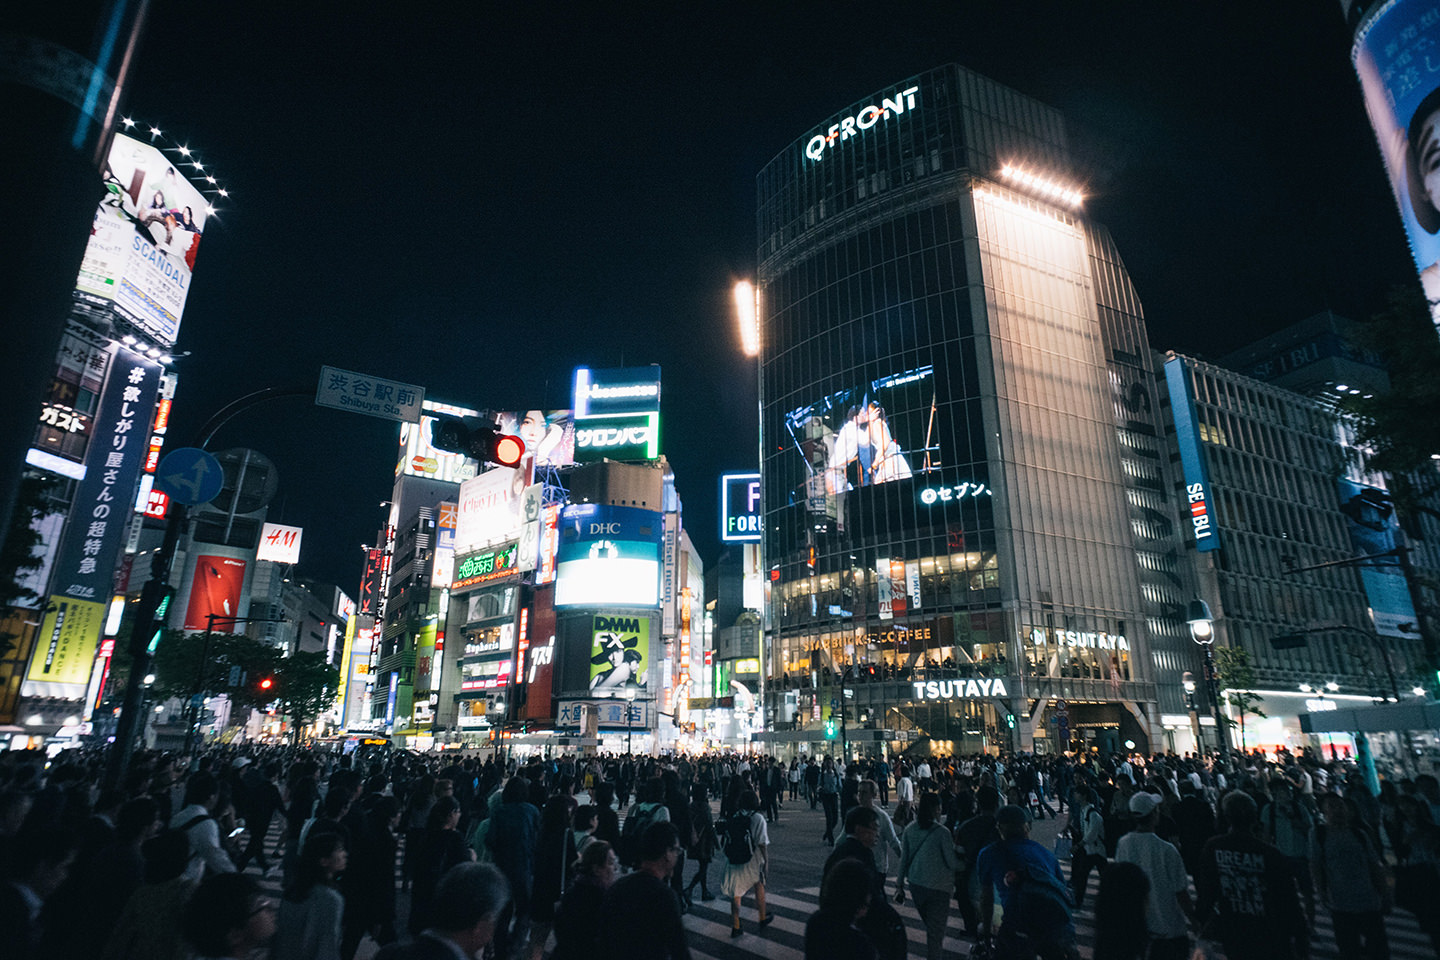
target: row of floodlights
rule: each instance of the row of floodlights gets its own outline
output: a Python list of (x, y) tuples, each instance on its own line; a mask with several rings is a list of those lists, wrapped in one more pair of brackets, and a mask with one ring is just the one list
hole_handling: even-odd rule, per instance
[(175, 357), (155, 347), (145, 347), (134, 335), (127, 335), (122, 338), (122, 343), (136, 352), (142, 353), (151, 359), (155, 360), (162, 364), (169, 364), (173, 362)]
[(1063, 184), (1035, 174), (1012, 165), (1005, 165), (1000, 172), (1002, 177), (1045, 196), (1060, 200), (1073, 207), (1079, 207), (1085, 199), (1081, 193)]
[[(203, 175), (205, 181), (215, 188), (215, 192), (222, 197), (229, 198), (228, 190), (219, 186), (214, 175), (206, 172), (204, 166), (187, 145), (177, 144), (169, 149), (180, 154), (185, 160), (177, 163), (189, 164), (198, 174)], [(136, 127), (137, 123), (133, 118), (125, 117), (121, 122), (128, 132)], [(163, 131), (156, 127), (150, 125), (149, 133), (152, 143), (155, 139), (163, 136)], [(207, 205), (206, 215), (214, 215), (216, 211), (213, 205)]]

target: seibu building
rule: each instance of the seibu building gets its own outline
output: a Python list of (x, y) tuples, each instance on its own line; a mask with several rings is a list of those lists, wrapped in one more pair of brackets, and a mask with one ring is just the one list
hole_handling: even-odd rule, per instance
[(1160, 397), (1138, 298), (1106, 230), (1088, 220), (1059, 112), (954, 64), (896, 83), (817, 121), (757, 176), (764, 556), (770, 586), (765, 635), (767, 740), (782, 749), (831, 738), (854, 754), (917, 748), (956, 754), (986, 750), (1163, 749), (1161, 715), (1184, 712), (1181, 676), (1188, 664), (1186, 537), (1178, 525), (1178, 492), (1167, 479)]

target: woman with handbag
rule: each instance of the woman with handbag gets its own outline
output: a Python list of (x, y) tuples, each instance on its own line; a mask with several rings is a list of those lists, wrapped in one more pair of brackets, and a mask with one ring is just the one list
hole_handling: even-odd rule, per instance
[(950, 902), (954, 891), (955, 873), (959, 862), (951, 832), (938, 822), (942, 804), (939, 795), (927, 792), (919, 800), (916, 821), (906, 828), (901, 841), (902, 851), (895, 899), (897, 903), (904, 903), (906, 881), (910, 881), (916, 909), (925, 925), (926, 931), (927, 960), (941, 960)]

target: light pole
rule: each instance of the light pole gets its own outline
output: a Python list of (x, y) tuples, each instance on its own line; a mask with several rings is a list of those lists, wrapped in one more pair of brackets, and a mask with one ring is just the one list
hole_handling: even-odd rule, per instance
[(1185, 700), (1192, 731), (1192, 735), (1196, 752), (1203, 754), (1203, 745), (1195, 696), (1196, 690), (1196, 683), (1192, 672), (1186, 671), (1182, 675), (1182, 683), (1185, 693)]
[(626, 701), (627, 747), (627, 755), (633, 755), (633, 708), (637, 694), (637, 688), (633, 680), (625, 682), (624, 697)]
[(1222, 760), (1228, 753), (1228, 738), (1225, 731), (1225, 722), (1220, 710), (1218, 683), (1213, 656), (1214, 632), (1213, 616), (1206, 602), (1197, 598), (1188, 602), (1186, 618), (1194, 641), (1201, 646), (1204, 652), (1207, 688), (1216, 722), (1218, 747)]

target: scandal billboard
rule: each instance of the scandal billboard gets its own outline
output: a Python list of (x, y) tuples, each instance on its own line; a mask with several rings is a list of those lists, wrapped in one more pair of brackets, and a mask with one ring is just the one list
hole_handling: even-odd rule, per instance
[(1440, 55), (1440, 12), (1432, 0), (1392, 0), (1374, 5), (1369, 16), (1357, 29), (1351, 57), (1361, 83), (1366, 107), (1401, 215), (1416, 267), (1431, 307), (1432, 319), (1440, 324)]
[(96, 213), (94, 225), (76, 284), (79, 292), (110, 300), (156, 340), (170, 346), (176, 339), (209, 207), (197, 188), (185, 178), (157, 147), (118, 133), (114, 137), (105, 168), (105, 194)]

